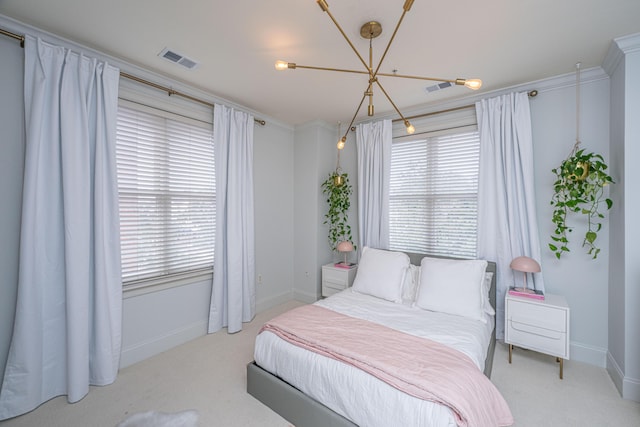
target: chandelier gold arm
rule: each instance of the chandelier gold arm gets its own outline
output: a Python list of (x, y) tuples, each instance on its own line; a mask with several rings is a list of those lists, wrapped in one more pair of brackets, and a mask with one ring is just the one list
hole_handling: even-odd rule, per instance
[[(465, 85), (465, 82), (470, 79), (464, 79), (460, 78), (456, 79), (450, 79), (431, 77), (408, 75), (393, 73), (377, 73), (376, 76), (400, 78), (415, 79), (421, 80), (453, 83), (457, 85)], [(349, 73), (370, 75), (370, 73), (366, 71), (334, 68), (302, 65), (289, 62), (281, 69), (298, 69), (296, 68), (305, 69)]]
[(346, 142), (346, 138), (349, 132), (350, 132), (354, 122), (361, 108), (366, 96), (367, 96), (366, 91), (363, 95), (359, 104), (345, 133), (339, 142), (342, 142), (342, 148), (338, 148), (340, 149), (344, 148), (344, 143)]
[(403, 11), (399, 19), (390, 39), (387, 45), (383, 54), (380, 59), (375, 71), (372, 76), (373, 77), (377, 76), (379, 70), (393, 41), (400, 26), (406, 14), (410, 9), (413, 3), (413, 0), (406, 0), (403, 7)]
[(411, 134), (415, 132), (415, 128), (403, 115), (379, 81), (378, 76), (452, 83), (456, 85), (463, 85), (473, 90), (479, 89), (482, 85), (482, 81), (478, 79), (447, 79), (390, 73), (380, 73), (381, 66), (394, 40), (407, 12), (409, 12), (415, 0), (405, 0), (402, 13), (387, 44), (385, 49), (374, 71), (373, 64), (373, 51), (372, 40), (381, 34), (382, 28), (378, 21), (369, 21), (360, 28), (360, 35), (364, 38), (369, 38), (369, 63), (366, 62), (330, 11), (327, 0), (316, 0), (319, 7), (327, 14), (362, 64), (367, 71), (300, 65), (277, 60), (275, 66), (277, 70), (293, 69), (300, 68), (325, 71), (360, 74), (365, 74), (369, 76), (366, 89), (347, 129), (344, 135), (338, 142), (338, 149), (342, 150), (348, 134), (352, 130), (353, 124), (367, 96), (369, 100), (368, 116), (373, 116), (374, 112), (373, 97), (373, 84), (377, 85), (400, 117), (407, 129), (407, 133)]
[(326, 0), (317, 0), (317, 2), (320, 7), (331, 19), (337, 28), (343, 36), (347, 42), (359, 59), (364, 66), (370, 72), (369, 68), (367, 64), (341, 27), (330, 11)]
[(483, 82), (479, 79), (466, 79), (462, 78), (452, 79), (445, 79), (441, 78), (427, 77), (408, 75), (384, 73), (378, 73), (377, 76), (393, 77), (424, 80), (431, 81), (436, 81), (453, 83), (457, 85), (463, 85), (468, 87), (473, 90), (478, 90), (481, 86)]
[(353, 70), (347, 69), (342, 69), (326, 67), (311, 66), (301, 65), (294, 63), (287, 63), (289, 69), (296, 69), (296, 68), (316, 70), (327, 71), (342, 72), (347, 73), (364, 74), (369, 75), (370, 73), (366, 71)]
[(394, 108), (402, 120), (409, 134), (413, 134), (415, 131), (415, 129), (407, 119), (405, 118), (396, 105), (378, 80), (375, 81), (375, 82), (381, 90), (385, 96)]

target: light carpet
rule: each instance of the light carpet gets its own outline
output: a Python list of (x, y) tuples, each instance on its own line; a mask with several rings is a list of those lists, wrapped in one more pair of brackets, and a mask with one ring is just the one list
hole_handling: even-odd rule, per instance
[[(289, 427), (289, 423), (246, 393), (246, 363), (252, 360), (254, 339), (260, 326), (269, 319), (302, 303), (291, 301), (257, 315), (253, 322), (246, 324), (242, 332), (230, 335), (223, 331), (202, 337), (122, 370), (114, 384), (103, 387), (92, 387), (87, 397), (74, 404), (68, 404), (65, 397), (54, 398), (28, 414), (0, 423), (1, 427), (113, 427), (136, 414), (152, 411), (174, 413), (189, 410), (197, 410), (200, 427), (234, 426)], [(509, 365), (507, 347), (498, 343), (494, 360), (492, 379), (509, 404), (518, 427), (562, 427), (566, 426), (595, 427), (640, 427), (640, 403), (622, 399), (605, 370), (591, 365), (573, 361), (564, 362), (564, 380), (558, 379), (558, 366), (554, 358), (530, 351), (515, 349), (513, 363)]]

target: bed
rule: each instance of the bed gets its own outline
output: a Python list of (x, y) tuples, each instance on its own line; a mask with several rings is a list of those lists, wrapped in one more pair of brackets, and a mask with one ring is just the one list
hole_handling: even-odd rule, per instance
[[(353, 287), (314, 304), (312, 308), (322, 314), (331, 314), (349, 322), (365, 322), (374, 327), (404, 331), (404, 338), (433, 340), (464, 354), (486, 377), (490, 378), (495, 346), (495, 264), (491, 262), (464, 260), (378, 250), (365, 248)], [(298, 427), (376, 425), (461, 425), (459, 414), (446, 405), (416, 397), (384, 382), (376, 376), (327, 355), (319, 354), (287, 341), (266, 325), (256, 339), (255, 360), (247, 365), (247, 392)], [(435, 310), (429, 305), (442, 298), (453, 299), (450, 290), (431, 285), (434, 289), (423, 288), (424, 283), (444, 283), (443, 278), (452, 277), (455, 283), (472, 270), (474, 279), (478, 277), (478, 267), (482, 274), (480, 283), (475, 283), (481, 296), (479, 318), (455, 311), (465, 309), (465, 298), (455, 297), (456, 303), (440, 302), (447, 307)], [(386, 283), (401, 283), (388, 287)], [(455, 295), (460, 289), (453, 289)]]

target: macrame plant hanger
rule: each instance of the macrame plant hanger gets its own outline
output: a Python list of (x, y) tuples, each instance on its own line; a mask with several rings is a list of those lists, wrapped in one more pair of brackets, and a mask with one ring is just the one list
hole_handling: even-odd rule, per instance
[(575, 107), (576, 114), (576, 138), (575, 143), (572, 150), (569, 154), (568, 158), (574, 156), (579, 149), (581, 143), (580, 138), (580, 71), (581, 63), (579, 62), (575, 64), (576, 70), (576, 109)]

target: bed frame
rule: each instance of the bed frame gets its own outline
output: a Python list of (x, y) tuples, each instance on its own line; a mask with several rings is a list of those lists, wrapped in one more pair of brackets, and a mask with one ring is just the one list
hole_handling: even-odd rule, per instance
[[(263, 369), (253, 361), (247, 365), (247, 392), (297, 427), (358, 427), (354, 423), (303, 393), (280, 378)], [(490, 379), (492, 369), (496, 340), (494, 326), (485, 361), (484, 374)], [(490, 290), (490, 301), (495, 310), (496, 304), (496, 263), (489, 261), (486, 272), (494, 272)], [(412, 253), (408, 253), (412, 264), (420, 265), (420, 261), (425, 255)]]

